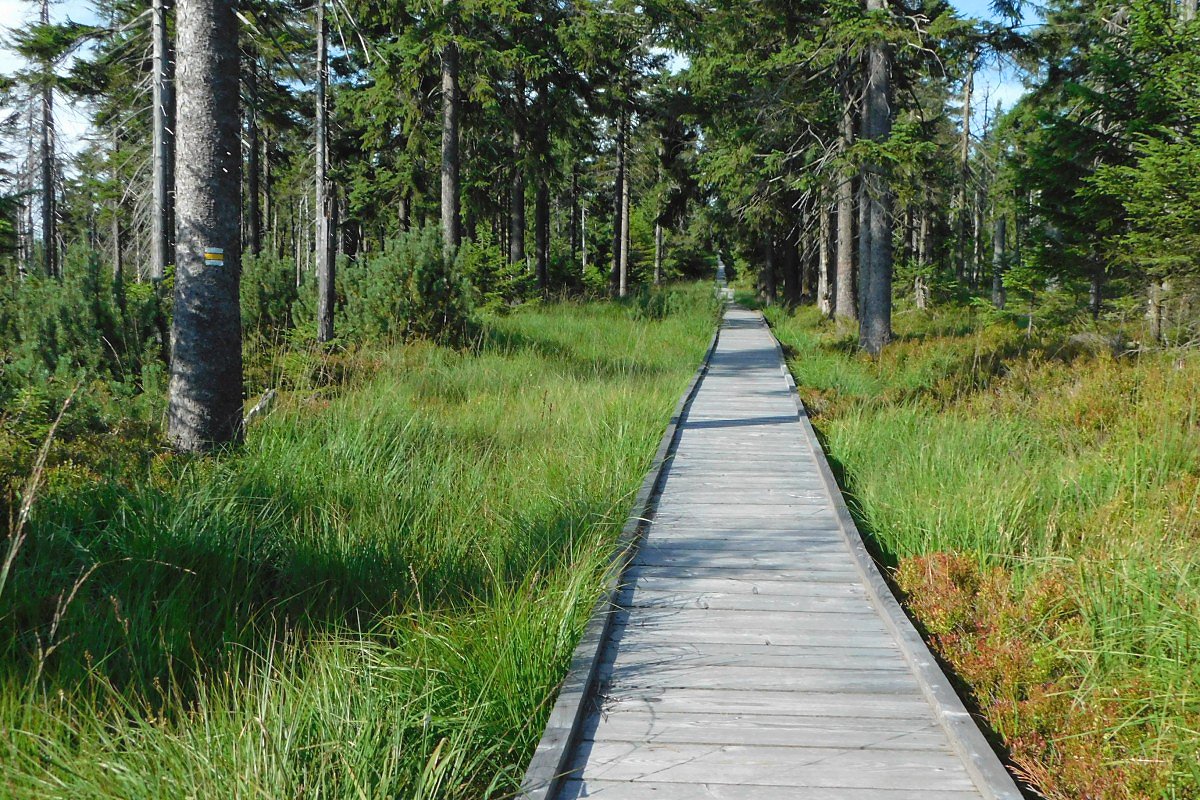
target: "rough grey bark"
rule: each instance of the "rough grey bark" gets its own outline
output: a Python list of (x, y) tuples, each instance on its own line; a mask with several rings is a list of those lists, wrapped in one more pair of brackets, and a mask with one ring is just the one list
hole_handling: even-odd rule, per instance
[(581, 256), (581, 274), (586, 275), (588, 267), (588, 254), (587, 231), (586, 221), (587, 217), (587, 208), (585, 204), (581, 207), (580, 220), (580, 234)]
[(580, 231), (579, 230), (579, 220), (581, 208), (579, 194), (579, 173), (578, 164), (572, 168), (571, 193), (570, 197), (571, 203), (569, 231), (571, 260), (572, 265), (578, 256)]
[(985, 268), (984, 257), (984, 205), (986, 201), (983, 186), (976, 187), (974, 206), (972, 212), (972, 253), (970, 269), (970, 285), (973, 290), (978, 289)]
[(968, 250), (966, 232), (970, 175), (970, 142), (973, 84), (975, 65), (975, 58), (973, 54), (968, 61), (967, 73), (964, 79), (962, 106), (962, 128), (959, 147), (959, 182), (956, 188), (955, 211), (956, 254), (955, 269), (956, 278), (961, 283), (965, 281), (967, 273), (967, 254)]
[[(892, 250), (891, 231), (891, 192), (883, 166), (877, 163), (868, 163), (863, 166), (860, 214), (859, 248), (861, 313), (860, 322), (860, 346), (872, 355), (878, 355), (891, 337)], [(889, 51), (886, 42), (877, 39), (868, 46), (862, 127), (863, 137), (872, 141), (884, 141), (890, 136), (891, 116), (889, 89)], [(868, 12), (887, 9), (886, 0), (867, 0)]]
[[(53, 90), (49, 78), (50, 64), (43, 64), (43, 73), (45, 82), (41, 91), (41, 120), (40, 143), (43, 256), (43, 267), (47, 276), (54, 277), (59, 275), (57, 252), (57, 208), (55, 184), (55, 169), (53, 101)], [(49, 0), (41, 0), (40, 19), (42, 25), (49, 25)]]
[(334, 213), (332, 193), (328, 177), (328, 110), (327, 97), (328, 75), (328, 34), (323, 0), (316, 3), (317, 67), (315, 122), (315, 155), (316, 165), (314, 210), (316, 219), (315, 241), (318, 302), (318, 341), (327, 342), (335, 338), (335, 265), (332, 217)]
[(919, 221), (916, 227), (916, 255), (918, 267), (918, 273), (914, 279), (914, 297), (916, 306), (923, 311), (929, 307), (931, 300), (931, 291), (926, 270), (928, 266), (928, 256), (931, 235), (930, 212), (928, 207), (922, 203), (919, 212)]
[(544, 177), (541, 177), (538, 182), (535, 200), (535, 229), (536, 273), (539, 289), (544, 294), (548, 293), (549, 285), (548, 267), (549, 263), (550, 214), (550, 197), (549, 188)]
[(1157, 344), (1165, 343), (1165, 331), (1166, 303), (1171, 291), (1171, 284), (1167, 281), (1160, 281), (1154, 278), (1149, 286), (1148, 295), (1147, 312), (1146, 316), (1148, 321), (1150, 338)]
[(817, 304), (822, 316), (831, 317), (834, 309), (834, 295), (836, 284), (836, 273), (834, 269), (834, 261), (831, 257), (832, 233), (832, 213), (828, 199), (822, 199), (819, 204), (819, 227), (817, 293)]
[(173, 236), (173, 161), (174, 99), (172, 62), (166, 22), (167, 8), (166, 0), (152, 0), (151, 12), (152, 58), (153, 80), (152, 86), (153, 120), (152, 147), (153, 196), (150, 277), (157, 282), (164, 277), (167, 265), (171, 263)]
[(526, 260), (525, 245), (526, 221), (524, 163), (524, 145), (522, 127), (524, 108), (525, 82), (522, 76), (517, 76), (516, 83), (517, 109), (512, 140), (513, 155), (509, 229), (509, 259), (512, 264), (523, 264)]
[(664, 244), (665, 234), (662, 222), (656, 221), (655, 228), (655, 244), (653, 281), (654, 285), (660, 285), (662, 281), (662, 272), (664, 253)]
[(784, 287), (784, 302), (790, 306), (794, 306), (801, 303), (806, 293), (806, 288), (800, 255), (796, 245), (789, 234), (777, 243), (778, 258), (781, 263), (781, 269)]
[(1181, 0), (1180, 7), (1180, 16), (1182, 20), (1186, 22), (1194, 20), (1197, 15), (1198, 4), (1197, 0)]
[[(443, 253), (447, 263), (452, 261), (461, 241), (460, 184), (459, 178), (460, 164), (460, 137), (459, 133), (460, 103), (458, 77), (459, 67), (458, 48), (452, 37), (442, 50), (441, 70), (443, 123), (442, 128), (441, 159), (441, 218), (443, 237)], [(443, 10), (451, 8), (453, 0), (443, 0)], [(451, 37), (455, 28), (451, 24)]]
[(760, 294), (763, 301), (766, 305), (774, 305), (777, 299), (778, 291), (776, 276), (776, 268), (777, 252), (774, 242), (768, 238), (762, 243), (763, 253), (763, 264), (759, 274), (760, 284)]
[(1006, 293), (1003, 281), (1003, 277), (1005, 265), (1007, 230), (1007, 219), (1004, 213), (998, 210), (994, 222), (992, 272), (992, 302), (997, 309), (1004, 309), (1006, 302)]
[[(121, 204), (119, 194), (115, 194), (112, 203), (111, 236), (113, 253), (112, 268), (113, 283), (119, 285), (123, 278), (124, 267), (123, 259), (124, 236), (121, 221)], [(112, 157), (109, 162), (113, 164), (111, 176), (115, 183), (119, 185), (119, 179), (115, 166), (119, 159), (120, 151), (120, 140), (117, 127), (115, 125), (111, 133), (112, 149)], [(120, 291), (119, 296), (124, 297), (124, 292)]]
[(628, 293), (629, 283), (630, 247), (631, 177), (627, 162), (627, 155), (623, 148), (621, 178), (621, 213), (619, 231), (619, 297), (626, 297)]
[(1097, 320), (1101, 313), (1103, 300), (1104, 274), (1103, 266), (1093, 266), (1090, 277), (1089, 286), (1089, 311), (1094, 321)]
[(246, 175), (247, 191), (247, 226), (248, 249), (251, 254), (258, 255), (262, 249), (262, 213), (261, 190), (260, 133), (257, 107), (259, 102), (258, 57), (254, 48), (248, 48), (249, 71), (247, 77), (247, 95), (248, 99), (246, 143), (247, 155)]
[(621, 268), (621, 260), (624, 201), (624, 188), (626, 181), (626, 155), (627, 124), (623, 110), (618, 120), (616, 145), (617, 171), (614, 189), (614, 212), (612, 266), (610, 279), (613, 292), (624, 297)]
[(175, 448), (199, 453), (242, 438), (242, 359), (239, 303), (240, 253), (240, 217), (239, 64), (238, 29), (234, 0), (181, 0), (177, 12), (179, 100), (176, 178), (177, 203), (176, 272), (167, 434)]
[[(855, 244), (855, 193), (854, 176), (850, 166), (845, 166), (839, 178), (837, 189), (837, 254), (834, 310), (837, 318), (852, 321), (857, 320)], [(843, 111), (840, 123), (840, 146), (844, 154), (853, 146), (855, 137), (853, 92), (851, 80), (846, 79), (843, 86)]]

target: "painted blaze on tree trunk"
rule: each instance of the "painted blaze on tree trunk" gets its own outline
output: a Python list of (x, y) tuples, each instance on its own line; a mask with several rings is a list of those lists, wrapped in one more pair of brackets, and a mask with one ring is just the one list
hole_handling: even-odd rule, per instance
[(240, 215), (239, 68), (238, 29), (233, 0), (180, 0), (177, 11), (178, 76), (177, 179), (176, 275), (167, 433), (173, 445), (182, 451), (201, 452), (242, 438), (242, 362), (239, 300), (240, 258)]

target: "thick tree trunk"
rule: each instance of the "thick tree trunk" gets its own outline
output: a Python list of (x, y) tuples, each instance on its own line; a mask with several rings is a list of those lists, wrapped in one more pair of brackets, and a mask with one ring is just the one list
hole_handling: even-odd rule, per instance
[(761, 291), (763, 302), (767, 305), (774, 305), (778, 298), (778, 289), (776, 275), (778, 253), (775, 242), (769, 238), (763, 242), (764, 257), (760, 275), (761, 283)]
[(654, 269), (653, 282), (656, 286), (661, 284), (662, 280), (662, 272), (664, 253), (664, 229), (662, 223), (656, 221), (655, 230), (655, 240)]
[[(891, 239), (891, 192), (882, 164), (868, 163), (863, 168), (860, 219), (860, 274), (862, 303), (860, 325), (860, 344), (869, 354), (878, 355), (891, 337), (892, 244)], [(882, 142), (890, 136), (891, 118), (889, 91), (889, 53), (885, 41), (875, 40), (868, 47), (863, 119), (863, 137), (872, 141)], [(868, 11), (887, 9), (886, 0), (867, 0)]]
[(1183, 21), (1188, 22), (1193, 20), (1197, 17), (1198, 0), (1181, 0), (1180, 5), (1180, 16)]
[(271, 152), (269, 132), (264, 130), (262, 137), (261, 170), (262, 174), (262, 186), (264, 230), (269, 239), (270, 251), (282, 257), (280, 238), (278, 230), (277, 208), (273, 198), (274, 189), (271, 169), (270, 156)]
[(992, 277), (992, 302), (997, 309), (1004, 309), (1006, 302), (1006, 293), (1003, 281), (1006, 251), (1007, 225), (1007, 219), (1004, 213), (997, 210), (994, 223), (993, 242)]
[(513, 159), (510, 197), (509, 252), (510, 263), (524, 265), (526, 260), (525, 245), (526, 226), (524, 146), (522, 128), (524, 113), (525, 82), (522, 76), (516, 78), (517, 111), (512, 138), (512, 155)]
[(580, 206), (578, 181), (579, 177), (578, 166), (572, 168), (570, 223), (569, 228), (571, 262), (573, 266), (578, 257), (579, 247), (579, 223), (581, 206)]
[(955, 270), (956, 278), (960, 284), (966, 282), (967, 272), (967, 256), (968, 248), (966, 232), (969, 196), (970, 168), (970, 140), (972, 108), (972, 99), (975, 59), (973, 54), (968, 61), (967, 73), (964, 79), (962, 106), (962, 125), (959, 148), (959, 183), (956, 189), (955, 213), (956, 253)]
[[(855, 189), (853, 172), (847, 165), (839, 179), (837, 190), (837, 255), (834, 311), (838, 319), (854, 321), (858, 319), (856, 294), (855, 231)], [(840, 123), (841, 152), (846, 153), (854, 144), (855, 135), (852, 81), (847, 77), (843, 90), (844, 109)]]
[[(57, 253), (57, 209), (55, 181), (55, 163), (53, 101), (53, 91), (48, 81), (43, 87), (41, 93), (41, 137), (40, 141), (43, 251), (43, 265), (46, 275), (50, 277), (60, 277)], [(49, 25), (49, 0), (41, 0), (40, 19), (43, 25)], [(49, 73), (50, 65), (46, 63), (43, 67), (45, 73)]]
[(548, 273), (549, 259), (550, 219), (550, 192), (545, 178), (541, 177), (538, 182), (535, 203), (535, 229), (536, 273), (539, 288), (543, 295), (547, 294), (549, 289), (549, 277)]
[(1151, 282), (1148, 292), (1147, 317), (1150, 338), (1157, 344), (1163, 344), (1165, 340), (1165, 310), (1167, 297), (1170, 292), (1171, 286), (1168, 281), (1160, 281), (1154, 278)]
[[(621, 209), (619, 235), (619, 297), (626, 297), (629, 290), (630, 244), (631, 177), (627, 162), (627, 156), (623, 150), (621, 176)], [(625, 139), (629, 136), (627, 131)]]
[(255, 49), (248, 49), (249, 68), (247, 94), (250, 106), (247, 110), (247, 182), (247, 226), (248, 249), (251, 254), (258, 255), (262, 249), (262, 216), (261, 193), (260, 135), (257, 109), (259, 102), (258, 57)]
[(834, 293), (836, 285), (836, 273), (833, 268), (833, 261), (831, 257), (832, 223), (832, 215), (829, 201), (823, 198), (819, 204), (819, 232), (818, 253), (817, 304), (822, 316), (831, 317), (834, 309)]
[(242, 439), (242, 361), (239, 301), (240, 249), (240, 180), (238, 24), (234, 0), (181, 0), (177, 15), (179, 98), (178, 124), (176, 273), (168, 420), (169, 439), (178, 450), (204, 452), (225, 443)]
[(151, 10), (152, 56), (153, 77), (152, 90), (153, 114), (152, 153), (153, 188), (152, 231), (150, 277), (156, 281), (163, 279), (167, 265), (171, 263), (174, 225), (173, 214), (174, 155), (173, 150), (174, 108), (173, 69), (167, 27), (167, 0), (153, 0)]
[[(120, 194), (115, 194), (111, 206), (112, 273), (114, 285), (120, 285), (123, 279), (124, 268), (123, 257), (124, 238), (121, 217), (121, 209)], [(115, 125), (111, 133), (112, 148), (110, 162), (113, 166), (111, 176), (116, 187), (120, 185), (119, 178), (115, 165), (118, 161), (120, 153), (120, 139)]]
[[(448, 264), (452, 261), (461, 241), (461, 219), (459, 199), (460, 145), (459, 127), (460, 105), (458, 78), (459, 64), (457, 43), (452, 40), (443, 48), (441, 65), (443, 115), (441, 157), (441, 218), (443, 237), (444, 259)], [(442, 0), (443, 10), (452, 8), (452, 0)], [(455, 27), (452, 23), (451, 30), (452, 37)]]
[(792, 306), (799, 305), (803, 300), (806, 290), (800, 255), (795, 244), (789, 236), (785, 236), (777, 245), (778, 257), (781, 262), (782, 274), (784, 286), (784, 300), (787, 305)]
[(581, 255), (581, 274), (586, 275), (588, 267), (588, 253), (587, 230), (586, 219), (587, 221), (587, 206), (582, 205), (580, 215), (580, 233)]
[(626, 147), (627, 132), (625, 116), (623, 110), (618, 121), (616, 146), (617, 154), (617, 170), (614, 188), (614, 214), (611, 282), (613, 293), (624, 297), (624, 289), (621, 268), (621, 258), (623, 235), (624, 188), (626, 181)]
[(928, 275), (930, 239), (931, 234), (930, 211), (923, 203), (919, 212), (919, 222), (916, 227), (916, 235), (917, 239), (916, 254), (918, 273), (914, 280), (914, 298), (916, 306), (921, 310), (925, 310), (929, 307), (931, 300), (931, 292)]
[(975, 194), (975, 201), (972, 216), (972, 253), (970, 275), (971, 289), (977, 290), (981, 281), (981, 277), (985, 270), (984, 255), (984, 235), (983, 231), (984, 223), (984, 208), (985, 198), (982, 186), (978, 187)]
[(328, 175), (328, 106), (326, 97), (328, 82), (328, 34), (323, 0), (318, 0), (316, 7), (317, 55), (317, 73), (315, 123), (316, 182), (314, 208), (316, 220), (315, 244), (318, 302), (318, 341), (329, 342), (335, 337), (335, 305), (336, 301), (333, 217), (334, 212)]

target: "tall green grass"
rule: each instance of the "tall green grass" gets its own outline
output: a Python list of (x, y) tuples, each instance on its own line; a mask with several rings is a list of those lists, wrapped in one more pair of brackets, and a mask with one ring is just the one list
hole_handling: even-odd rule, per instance
[(1047, 796), (1063, 798), (1200, 798), (1200, 451), (1200, 358), (1186, 350), (1115, 356), (1068, 329), (1033, 339), (1001, 321), (971, 320), (965, 312), (904, 313), (897, 316), (897, 340), (877, 362), (855, 353), (853, 336), (805, 310), (793, 315), (772, 308), (767, 312), (790, 353), (790, 365), (855, 506), (883, 561), (894, 567), (916, 613), (1011, 749), (1018, 766)]
[(672, 290), (669, 301), (545, 305), (486, 320), (476, 348), (461, 352), (422, 343), (359, 353), (373, 377), (331, 399), (326, 392), (290, 392), (279, 410), (252, 429), (244, 450), (205, 462), (161, 455), (142, 482), (91, 480), (54, 486), (40, 501), (12, 579), (0, 601), (0, 796), (77, 798), (328, 797), (474, 798), (507, 795), (515, 789), (598, 587), (599, 574), (669, 415), (711, 336), (716, 311), (706, 286)]

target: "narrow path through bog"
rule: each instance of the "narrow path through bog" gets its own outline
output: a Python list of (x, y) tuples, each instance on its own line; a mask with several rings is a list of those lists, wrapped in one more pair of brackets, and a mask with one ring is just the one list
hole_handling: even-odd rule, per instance
[(726, 314), (711, 364), (683, 421), (653, 520), (622, 581), (613, 623), (603, 644), (589, 705), (568, 757), (570, 772), (553, 795), (561, 800), (588, 797), (618, 800), (764, 797), (779, 800), (1019, 798), (992, 751), (979, 752), (980, 735), (964, 746), (946, 716), (966, 717), (961, 708), (941, 709), (896, 633), (895, 609), (883, 609), (853, 552), (815, 448), (820, 447), (797, 407), (775, 342), (760, 315), (732, 305)]

